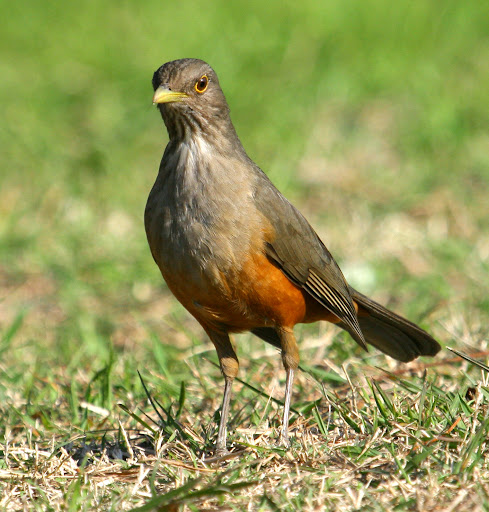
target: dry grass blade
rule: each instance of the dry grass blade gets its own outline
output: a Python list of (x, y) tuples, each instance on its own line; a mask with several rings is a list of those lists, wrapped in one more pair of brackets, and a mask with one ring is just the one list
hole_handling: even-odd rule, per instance
[(489, 372), (489, 366), (477, 360), (465, 353), (459, 350), (449, 347), (445, 347), (449, 350), (454, 353), (461, 358), (477, 366), (483, 370), (487, 372)]
[(228, 470), (217, 475), (214, 480), (210, 482), (206, 482), (204, 488), (196, 489), (203, 481), (203, 477), (191, 479), (183, 485), (163, 495), (157, 496), (151, 499), (144, 506), (131, 509), (131, 512), (147, 512), (155, 510), (176, 510), (182, 505), (191, 503), (196, 504), (210, 497), (214, 499), (222, 495), (231, 495), (257, 483), (256, 481), (225, 482), (227, 478), (235, 470)]

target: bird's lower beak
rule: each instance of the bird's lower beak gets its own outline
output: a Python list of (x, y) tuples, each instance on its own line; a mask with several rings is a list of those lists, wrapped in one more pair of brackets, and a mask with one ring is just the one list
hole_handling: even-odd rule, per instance
[(183, 101), (183, 100), (189, 96), (185, 93), (170, 90), (167, 86), (161, 85), (156, 90), (153, 97), (153, 104), (157, 104), (168, 103)]

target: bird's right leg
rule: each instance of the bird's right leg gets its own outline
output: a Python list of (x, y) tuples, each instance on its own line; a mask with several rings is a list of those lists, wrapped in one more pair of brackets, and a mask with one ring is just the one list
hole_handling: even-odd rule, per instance
[(227, 429), (227, 425), (232, 384), (238, 372), (239, 366), (238, 359), (228, 334), (216, 331), (206, 330), (217, 351), (221, 370), (224, 376), (225, 380), (224, 394), (222, 404), (220, 421), (216, 446), (216, 455), (222, 455), (227, 453), (226, 447)]

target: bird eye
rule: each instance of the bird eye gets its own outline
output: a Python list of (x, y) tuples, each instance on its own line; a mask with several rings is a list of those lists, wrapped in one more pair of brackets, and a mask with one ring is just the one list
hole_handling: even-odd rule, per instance
[(200, 93), (204, 93), (206, 90), (208, 86), (209, 81), (207, 76), (203, 75), (195, 84), (194, 89), (195, 87), (196, 92)]

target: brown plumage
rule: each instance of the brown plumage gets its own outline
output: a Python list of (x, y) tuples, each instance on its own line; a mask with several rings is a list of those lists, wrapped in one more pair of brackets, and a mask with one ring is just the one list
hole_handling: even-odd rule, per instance
[(305, 218), (274, 186), (266, 176), (247, 155), (231, 122), (228, 106), (214, 70), (202, 60), (184, 59), (163, 64), (153, 76), (154, 96), (170, 137), (161, 162), (158, 176), (149, 196), (145, 213), (145, 227), (152, 254), (167, 284), (176, 297), (201, 324), (216, 347), (225, 382), (225, 388), (216, 451), (226, 451), (226, 429), (231, 386), (238, 370), (238, 360), (228, 333), (250, 331), (280, 349), (287, 375), (283, 426), (281, 437), (284, 444), (288, 444), (288, 420), (293, 377), (299, 363), (299, 351), (292, 329), (296, 324), (324, 320), (335, 323), (347, 331), (363, 348), (369, 343), (399, 361), (409, 361), (421, 355), (436, 355), (440, 345), (422, 329), (361, 294), (349, 286), (334, 259)]

